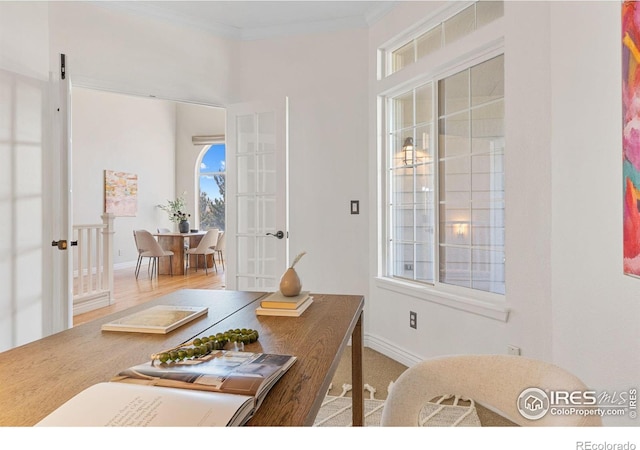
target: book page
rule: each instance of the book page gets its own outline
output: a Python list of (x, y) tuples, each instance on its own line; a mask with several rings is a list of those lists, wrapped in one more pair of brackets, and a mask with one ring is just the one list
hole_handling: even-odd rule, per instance
[(248, 396), (139, 385), (111, 382), (107, 382), (94, 385), (86, 389), (61, 406), (41, 421), (35, 426), (113, 426), (128, 427), (185, 426), (217, 426), (240, 425), (250, 417), (254, 403), (253, 398)]

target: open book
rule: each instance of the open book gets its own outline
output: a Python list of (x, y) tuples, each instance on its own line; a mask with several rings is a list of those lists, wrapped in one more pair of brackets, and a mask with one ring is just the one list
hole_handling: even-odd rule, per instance
[(259, 407), (271, 388), (296, 360), (295, 356), (220, 350), (199, 358), (170, 363), (150, 362), (132, 367), (120, 373), (110, 381), (96, 384), (79, 393), (39, 422), (36, 426), (236, 426), (245, 424)]

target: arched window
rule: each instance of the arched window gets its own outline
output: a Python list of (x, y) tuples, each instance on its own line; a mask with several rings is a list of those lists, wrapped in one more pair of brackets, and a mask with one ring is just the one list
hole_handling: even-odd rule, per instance
[(205, 230), (213, 228), (217, 228), (223, 232), (225, 229), (225, 169), (226, 149), (224, 143), (216, 143), (211, 145), (205, 150), (200, 164), (199, 173), (199, 200), (198, 204), (200, 221), (199, 228)]

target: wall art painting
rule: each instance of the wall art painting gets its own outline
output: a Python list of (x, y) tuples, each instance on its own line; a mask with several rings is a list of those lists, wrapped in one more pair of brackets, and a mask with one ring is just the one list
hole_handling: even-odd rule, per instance
[(104, 171), (104, 211), (107, 213), (112, 213), (116, 216), (136, 216), (137, 210), (137, 196), (138, 182), (136, 174), (106, 170)]
[(622, 6), (622, 66), (623, 148), (623, 256), (624, 273), (628, 275), (640, 276), (640, 3), (633, 1), (623, 1)]

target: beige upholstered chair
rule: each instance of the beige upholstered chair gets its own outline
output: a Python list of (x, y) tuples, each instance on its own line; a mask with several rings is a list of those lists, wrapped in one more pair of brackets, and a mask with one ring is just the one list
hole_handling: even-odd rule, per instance
[[(520, 426), (601, 426), (601, 417), (585, 415), (554, 415), (549, 412), (537, 420), (526, 419), (518, 408), (518, 402), (523, 391), (538, 387), (542, 392), (554, 390), (579, 391), (588, 389), (580, 379), (561, 368), (549, 363), (519, 356), (501, 355), (461, 355), (437, 358), (423, 361), (405, 371), (392, 386), (383, 410), (381, 422), (381, 426), (419, 426), (419, 415), (425, 404), (442, 395), (453, 394), (470, 399), (494, 411)], [(526, 394), (520, 401), (525, 401)]]
[[(142, 258), (147, 257), (152, 259), (151, 278), (153, 278), (154, 272), (157, 277), (159, 269), (159, 265), (158, 262), (160, 257), (169, 257), (170, 261), (171, 275), (173, 275), (172, 266), (172, 260), (174, 253), (168, 250), (164, 250), (150, 232), (146, 230), (135, 230), (136, 242), (140, 249), (145, 249), (139, 255), (139, 262)], [(136, 278), (138, 277), (139, 269), (139, 265), (136, 274)]]
[[(196, 264), (196, 272), (198, 268), (199, 256), (202, 255), (204, 264), (205, 271), (208, 275), (208, 269), (206, 260), (208, 255), (213, 255), (215, 254), (215, 247), (218, 241), (219, 231), (218, 229), (209, 229), (202, 238), (195, 248), (190, 248), (186, 251), (187, 259), (188, 259), (190, 255), (197, 255)], [(217, 268), (214, 257), (213, 260), (213, 265), (217, 273)]]
[[(138, 252), (138, 256), (135, 271), (136, 278), (138, 278), (139, 273), (141, 265), (143, 258), (143, 254), (145, 250), (145, 249), (141, 247), (138, 241), (136, 233), (140, 230), (133, 230), (133, 235), (135, 244)], [(149, 264), (151, 261), (151, 259), (149, 259)], [(149, 270), (150, 268), (150, 263), (148, 268)]]
[(226, 233), (222, 230), (219, 235), (217, 244), (215, 247), (215, 251), (217, 254), (221, 263), (223, 269), (224, 271), (224, 255), (226, 243)]

